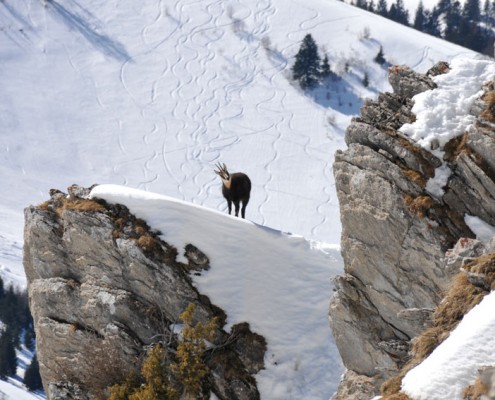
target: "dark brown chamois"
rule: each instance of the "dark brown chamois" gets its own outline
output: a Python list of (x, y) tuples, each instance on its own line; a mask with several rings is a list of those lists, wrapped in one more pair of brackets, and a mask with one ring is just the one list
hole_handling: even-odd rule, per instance
[(219, 175), (222, 181), (222, 193), (228, 204), (228, 208), (229, 216), (231, 213), (233, 201), (235, 208), (235, 216), (238, 217), (240, 202), (242, 202), (242, 207), (241, 212), (242, 218), (245, 218), (245, 210), (250, 198), (251, 182), (248, 176), (244, 173), (238, 172), (230, 174), (225, 164), (221, 165), (217, 163), (218, 170), (213, 171), (218, 175)]

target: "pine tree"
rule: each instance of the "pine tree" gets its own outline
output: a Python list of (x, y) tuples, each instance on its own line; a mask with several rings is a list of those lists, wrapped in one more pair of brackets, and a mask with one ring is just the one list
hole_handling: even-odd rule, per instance
[(24, 344), (28, 350), (33, 351), (34, 351), (35, 347), (36, 340), (34, 328), (31, 324), (25, 331), (24, 334), (24, 341), (23, 339)]
[(378, 3), (376, 9), (376, 13), (384, 17), (388, 17), (388, 6), (386, 0), (378, 0)]
[(354, 5), (359, 8), (363, 9), (367, 9), (367, 4), (366, 0), (355, 0), (355, 4)]
[(206, 376), (209, 370), (203, 359), (206, 348), (206, 341), (213, 341), (215, 337), (218, 321), (216, 317), (205, 324), (198, 322), (193, 325), (193, 319), (195, 308), (195, 304), (190, 304), (180, 316), (184, 324), (182, 331), (182, 337), (178, 345), (176, 353), (178, 361), (170, 366), (177, 378), (184, 386), (186, 392), (190, 395), (196, 396), (200, 393), (203, 378)]
[(440, 0), (437, 5), (437, 7), (439, 11), (440, 14), (447, 13), (453, 6), (453, 4), (455, 0)]
[(0, 338), (0, 378), (5, 379), (9, 376), (15, 375), (17, 367), (17, 359), (15, 349), (14, 338), (14, 334), (9, 326), (2, 334)]
[(406, 8), (405, 7), (403, 0), (396, 0), (391, 6), (388, 13), (388, 17), (393, 20), (404, 25), (409, 26), (409, 14)]
[(321, 79), (325, 79), (329, 77), (331, 75), (331, 71), (329, 63), (329, 60), (327, 55), (325, 55), (321, 64), (320, 69), (319, 76), (320, 74)]
[(144, 362), (141, 369), (141, 373), (146, 382), (138, 389), (128, 397), (131, 400), (166, 400), (180, 398), (172, 387), (167, 380), (167, 376), (166, 365), (164, 364), (165, 358), (165, 351), (161, 345), (157, 345), (150, 349)]
[(39, 365), (36, 354), (32, 360), (30, 364), (26, 370), (24, 378), (24, 383), (29, 391), (35, 391), (43, 388), (42, 382), (39, 370)]
[(377, 55), (375, 56), (374, 61), (380, 65), (382, 65), (386, 63), (386, 60), (384, 56), (383, 48), (384, 47), (380, 46), (380, 49)]
[(461, 26), (462, 22), (461, 7), (459, 1), (454, 1), (446, 14), (445, 21), (446, 25), (444, 35), (444, 39), (457, 44), (462, 44)]
[(413, 25), (414, 28), (420, 31), (424, 31), (425, 24), (426, 20), (424, 7), (422, 1), (419, 2), (419, 3), (416, 11), (414, 20)]
[(311, 35), (312, 34), (307, 34), (304, 38), (300, 48), (296, 56), (296, 60), (294, 66), (292, 67), (293, 79), (298, 80), (300, 85), (303, 90), (315, 88), (318, 83), (320, 62), (320, 57), (318, 53), (318, 49), (316, 43)]
[(483, 20), (488, 29), (490, 29), (492, 28), (492, 24), (491, 13), (492, 13), (491, 8), (491, 4), (490, 0), (486, 0), (484, 1), (483, 12)]
[(365, 72), (363, 79), (363, 81), (362, 82), (364, 87), (368, 87), (370, 82), (369, 81), (369, 77), (367, 72)]
[(476, 23), (480, 21), (481, 20), (480, 1), (478, 0), (467, 0), (464, 4), (463, 13), (463, 17), (467, 19), (469, 21)]
[(438, 7), (434, 7), (432, 11), (425, 11), (425, 24), (424, 22), (423, 32), (424, 32), (437, 37), (441, 37), (440, 24), (439, 20), (440, 14)]

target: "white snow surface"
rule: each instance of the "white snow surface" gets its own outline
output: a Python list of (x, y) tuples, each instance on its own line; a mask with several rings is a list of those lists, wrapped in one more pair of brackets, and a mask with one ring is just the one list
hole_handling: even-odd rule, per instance
[[(403, 125), (400, 130), (421, 146), (436, 155), (439, 159), (443, 160), (445, 144), (450, 140), (468, 131), (475, 121), (475, 117), (469, 113), (474, 103), (483, 93), (482, 85), (495, 78), (495, 64), (493, 60), (485, 59), (459, 58), (452, 61), (450, 71), (446, 74), (440, 75), (433, 78), (438, 88), (420, 93), (413, 98), (414, 104), (412, 111), (416, 116), (415, 122)], [(438, 198), (442, 197), (444, 193), (443, 188), (447, 183), (451, 173), (450, 169), (445, 163), (435, 170), (435, 176), (428, 180), (426, 188), (429, 193)]]
[(493, 311), (495, 307), (495, 292), (492, 292), (483, 299), (481, 303), (473, 308), (462, 320), (456, 328), (444, 342), (434, 350), (432, 354), (420, 364), (406, 374), (402, 381), (402, 390), (414, 400), (462, 400), (462, 391), (478, 377), (478, 369), (483, 366), (495, 365), (495, 337), (493, 333), (495, 329), (495, 315)]
[[(407, 65), (423, 73), (437, 61), (477, 56), (474, 52), (427, 35), (336, 0), (150, 0), (142, 3), (131, 0), (4, 0), (0, 2), (0, 86), (0, 125), (3, 131), (0, 146), (0, 171), (5, 195), (0, 197), (0, 275), (9, 283), (26, 286), (22, 265), (23, 207), (45, 201), (51, 188), (64, 189), (72, 184), (111, 183), (158, 193), (215, 210), (225, 211), (226, 206), (213, 167), (216, 162), (225, 162), (231, 170), (247, 172), (254, 184), (246, 217), (256, 225), (235, 221), (268, 234), (271, 229), (302, 235), (311, 242), (290, 235), (283, 238), (304, 247), (320, 242), (339, 244), (341, 228), (332, 167), (334, 151), (345, 148), (344, 131), (366, 97), (375, 97), (379, 91), (390, 91), (386, 69), (372, 61), (382, 45), (387, 62)], [(344, 79), (306, 95), (288, 79), (290, 68), (305, 34), (311, 33), (322, 50), (328, 54), (332, 70)], [(281, 360), (278, 370), (306, 370), (305, 364)], [(327, 290), (328, 273), (317, 274), (321, 278), (311, 277)], [(326, 388), (335, 387), (338, 373), (333, 373)], [(365, 72), (371, 84), (367, 89), (361, 85)], [(295, 299), (310, 291), (302, 289), (302, 294), (290, 293)], [(317, 353), (314, 361), (317, 365), (323, 356)], [(311, 380), (311, 373), (296, 375)], [(276, 387), (273, 393), (290, 389)], [(338, 365), (338, 354), (330, 350)], [(197, 281), (214, 276), (214, 271)], [(287, 298), (278, 298), (279, 303), (287, 303)], [(298, 333), (309, 325), (300, 324)], [(278, 347), (276, 357), (283, 358)], [(13, 394), (10, 399), (24, 398)], [(301, 384), (294, 379), (293, 387)]]
[(495, 227), (482, 220), (478, 217), (472, 216), (466, 214), (464, 218), (465, 222), (472, 231), (476, 235), (477, 239), (478, 239), (484, 242), (488, 242), (495, 237)]
[[(24, 207), (44, 201), (50, 188), (64, 189), (72, 184), (112, 183), (157, 192), (215, 209), (226, 210), (218, 178), (213, 172), (215, 162), (225, 162), (231, 170), (243, 170), (252, 178), (253, 190), (246, 217), (254, 222), (328, 243), (339, 243), (341, 230), (332, 167), (334, 151), (344, 148), (343, 131), (366, 97), (375, 97), (378, 91), (390, 90), (385, 69), (372, 61), (382, 45), (388, 62), (406, 64), (423, 73), (436, 62), (463, 56), (475, 57), (476, 53), (335, 0), (202, 0), (147, 1), (97, 0), (7, 0), (0, 2), (0, 37), (1, 70), (0, 123), (3, 128), (0, 156), (3, 186), (8, 195), (0, 197), (0, 273), (7, 270), (22, 277), (21, 253)], [(332, 70), (343, 75), (343, 80), (306, 96), (288, 80), (290, 68), (305, 34), (311, 33), (322, 50), (328, 54)], [(366, 89), (361, 82), (366, 71), (371, 84)]]
[(314, 400), (329, 399), (334, 391), (343, 370), (328, 324), (328, 305), (332, 290), (330, 278), (343, 272), (339, 248), (308, 241), (301, 237), (284, 233), (232, 216), (166, 196), (115, 185), (99, 185), (92, 190), (92, 197), (101, 198), (109, 202), (126, 205), (134, 215), (147, 221), (151, 228), (161, 231), (164, 240), (173, 245), (183, 254), (185, 245), (192, 243), (206, 253), (210, 260), (211, 269), (193, 278), (201, 293), (207, 294), (212, 302), (227, 312), (227, 331), (234, 324), (247, 321), (254, 332), (264, 335), (268, 343), (264, 369), (256, 376), (262, 399), (279, 400), (299, 399)]
[(443, 148), (446, 143), (453, 138), (464, 133), (473, 123), (476, 119), (469, 112), (475, 100), (479, 98), (482, 93), (482, 85), (495, 78), (495, 63), (491, 60), (476, 60), (464, 58), (452, 60), (450, 72), (433, 78), (434, 82), (438, 85), (437, 89), (423, 92), (413, 97), (414, 104), (412, 111), (416, 116), (415, 122), (411, 124), (405, 124), (399, 129), (427, 150), (431, 151), (433, 140), (440, 145), (433, 153), (439, 156), (443, 155)]

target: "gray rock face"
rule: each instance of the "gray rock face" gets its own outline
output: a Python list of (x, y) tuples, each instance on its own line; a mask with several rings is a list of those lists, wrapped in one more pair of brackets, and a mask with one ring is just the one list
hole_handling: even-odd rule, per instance
[[(347, 150), (336, 152), (334, 169), (343, 230), (341, 243), (346, 275), (336, 279), (336, 290), (330, 306), (330, 324), (345, 366), (354, 373), (371, 378), (376, 390), (383, 380), (393, 375), (407, 358), (408, 342), (428, 326), (432, 311), (439, 302), (453, 274), (459, 271), (460, 266), (452, 258), (445, 262), (445, 253), (462, 237), (470, 238), (474, 236), (464, 221), (464, 213), (478, 217), (495, 226), (495, 204), (494, 179), (495, 151), (494, 130), (486, 118), (486, 105), (481, 100), (471, 112), (479, 118), (475, 129), (445, 146), (446, 160), (442, 160), (413, 142), (398, 130), (404, 123), (414, 121), (411, 96), (426, 90), (434, 90), (436, 86), (430, 77), (448, 71), (448, 66), (442, 62), (425, 75), (418, 74), (403, 66), (393, 67), (389, 70), (389, 78), (395, 93), (380, 94), (377, 101), (366, 101), (359, 117), (354, 119), (346, 132)], [(443, 162), (447, 162), (453, 171), (442, 199), (432, 198), (425, 190), (426, 182)], [(349, 383), (344, 380), (341, 387), (348, 387)], [(360, 399), (357, 395), (347, 399)]]
[[(112, 206), (85, 199), (89, 191), (72, 185), (69, 196), (53, 189), (51, 200), (38, 207), (30, 207), (25, 210), (25, 231), (24, 264), (27, 277), (30, 306), (35, 321), (38, 357), (44, 386), (49, 399), (70, 399), (91, 400), (103, 395), (109, 384), (122, 383), (130, 371), (138, 369), (146, 348), (158, 342), (166, 344), (168, 352), (173, 359), (177, 339), (172, 327), (180, 321), (180, 315), (190, 303), (195, 305), (195, 320), (205, 323), (217, 316), (222, 326), (226, 315), (195, 289), (187, 272), (190, 269), (203, 269), (208, 267), (208, 257), (193, 245), (189, 246), (186, 256), (189, 260), (189, 266), (176, 262), (176, 250), (164, 242), (141, 221), (136, 219), (122, 206)], [(251, 332), (246, 323), (233, 334), (219, 329), (217, 333), (215, 356), (218, 362), (209, 357), (207, 362), (212, 372), (207, 380), (207, 391), (212, 391), (221, 399), (248, 399), (259, 398), (254, 375), (262, 368), (266, 343), (262, 337)]]

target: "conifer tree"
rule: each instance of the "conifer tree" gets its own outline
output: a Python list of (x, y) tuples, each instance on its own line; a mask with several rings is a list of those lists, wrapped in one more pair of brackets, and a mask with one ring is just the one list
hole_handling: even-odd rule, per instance
[(39, 365), (36, 354), (32, 360), (30, 364), (26, 370), (24, 378), (24, 383), (29, 391), (35, 391), (43, 388), (40, 374), (39, 369)]
[(385, 59), (383, 50), (383, 46), (380, 46), (380, 48), (378, 54), (375, 56), (374, 61), (379, 64), (382, 65), (386, 63), (386, 59)]
[(486, 0), (484, 1), (483, 12), (483, 18), (484, 22), (488, 29), (492, 29), (493, 26), (492, 21), (492, 11), (491, 4), (490, 0)]
[(388, 6), (386, 0), (378, 0), (378, 3), (376, 9), (376, 13), (384, 17), (388, 17)]
[(365, 0), (355, 0), (355, 4), (354, 5), (359, 8), (363, 9), (367, 9), (367, 1)]
[(364, 87), (368, 87), (369, 85), (369, 77), (367, 72), (365, 72), (363, 79), (363, 81), (362, 82)]
[(396, 0), (391, 6), (388, 13), (388, 17), (393, 20), (404, 25), (409, 26), (409, 14), (406, 8), (405, 7), (403, 0)]
[(476, 23), (480, 21), (481, 20), (480, 1), (478, 0), (467, 0), (464, 4), (463, 13), (463, 17), (472, 22)]
[(322, 79), (326, 79), (327, 78), (331, 75), (331, 71), (329, 63), (329, 60), (327, 55), (325, 55), (322, 62), (320, 69), (320, 76)]
[(414, 28), (420, 31), (424, 31), (426, 19), (424, 7), (422, 1), (419, 2), (419, 3), (416, 11), (414, 20), (413, 25)]
[(456, 0), (451, 4), (451, 8), (447, 11), (445, 19), (446, 27), (445, 26), (444, 39), (452, 42), (457, 44), (461, 44), (462, 42), (461, 28), (462, 22), (461, 7), (460, 2)]
[(178, 345), (176, 354), (178, 359), (176, 363), (172, 364), (171, 368), (177, 378), (184, 386), (186, 391), (189, 395), (198, 396), (201, 390), (202, 379), (206, 376), (209, 370), (203, 359), (206, 348), (206, 341), (210, 341), (214, 340), (218, 323), (217, 318), (214, 318), (206, 324), (199, 322), (193, 325), (193, 319), (195, 308), (195, 304), (190, 304), (180, 316), (184, 324), (182, 331), (182, 337)]
[(292, 67), (293, 79), (298, 80), (300, 85), (303, 90), (315, 88), (319, 80), (320, 58), (317, 46), (311, 34), (307, 34), (304, 38), (300, 48), (296, 56), (296, 60), (294, 66)]
[(17, 359), (15, 350), (14, 335), (11, 328), (7, 327), (7, 328), (2, 334), (0, 338), (0, 378), (5, 379), (9, 376), (15, 375), (17, 367)]
[(426, 10), (425, 13), (425, 21), (423, 29), (423, 33), (424, 32), (437, 37), (441, 37), (440, 24), (439, 20), (440, 14), (439, 9), (435, 6), (431, 12)]

